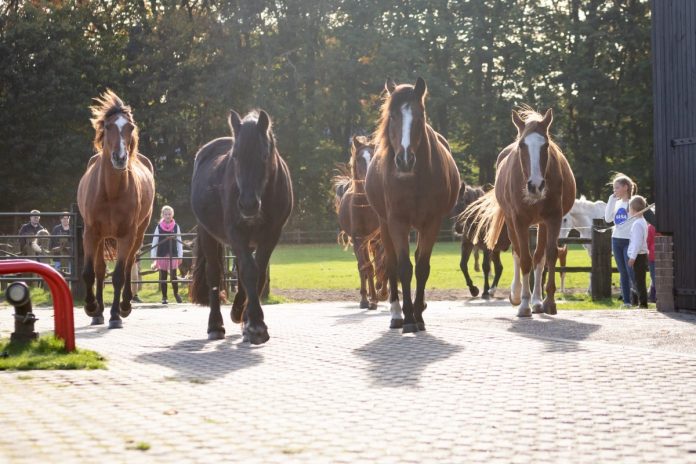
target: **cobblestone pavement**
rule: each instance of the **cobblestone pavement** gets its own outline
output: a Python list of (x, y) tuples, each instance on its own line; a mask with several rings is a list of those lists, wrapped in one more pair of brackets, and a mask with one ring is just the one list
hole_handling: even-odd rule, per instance
[[(466, 302), (431, 302), (425, 314), (428, 331), (407, 335), (388, 329), (389, 313), (385, 305), (369, 313), (351, 303), (267, 305), (266, 309), (271, 341), (257, 348), (242, 343), (237, 327), (227, 320), (227, 337), (219, 342), (206, 340), (207, 310), (187, 305), (136, 307), (121, 331), (90, 327), (82, 311), (76, 311), (77, 346), (98, 351), (108, 358), (108, 370), (0, 372), (0, 462), (306, 462), (498, 462), (505, 463), (612, 462), (696, 462), (696, 347), (696, 317), (644, 311), (561, 311), (558, 316), (519, 320), (510, 305)], [(9, 309), (0, 311), (0, 336), (7, 336), (12, 329)], [(39, 309), (39, 330), (51, 329), (51, 312)]]

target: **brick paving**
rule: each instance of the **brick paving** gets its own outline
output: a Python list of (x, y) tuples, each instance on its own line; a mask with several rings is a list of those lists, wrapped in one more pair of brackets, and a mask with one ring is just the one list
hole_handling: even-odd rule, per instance
[[(96, 350), (108, 358), (108, 370), (0, 372), (0, 462), (264, 462), (468, 462), (532, 463), (585, 462), (696, 462), (696, 316), (648, 311), (560, 311), (559, 316), (519, 320), (511, 306), (499, 303), (431, 302), (425, 314), (428, 331), (406, 335), (387, 329), (390, 317), (386, 304), (371, 312), (359, 310), (355, 304), (325, 302), (318, 304), (286, 304), (265, 307), (271, 340), (259, 348), (243, 344), (237, 327), (226, 318), (227, 337), (219, 342), (206, 340), (207, 310), (187, 305), (136, 307), (121, 331), (90, 327), (82, 311), (76, 311), (77, 346)], [(7, 336), (12, 329), (9, 309), (0, 311), (0, 336)], [(51, 328), (50, 311), (38, 309), (40, 330)]]

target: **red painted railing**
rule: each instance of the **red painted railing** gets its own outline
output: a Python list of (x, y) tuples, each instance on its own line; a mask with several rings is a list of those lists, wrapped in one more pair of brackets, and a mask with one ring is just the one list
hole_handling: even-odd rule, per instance
[(68, 286), (65, 280), (61, 274), (49, 265), (30, 260), (20, 259), (15, 260), (10, 260), (0, 261), (0, 274), (4, 274), (25, 272), (39, 274), (46, 281), (49, 286), (52, 296), (54, 308), (54, 331), (56, 336), (64, 340), (67, 352), (75, 350), (75, 341), (73, 311), (73, 300)]

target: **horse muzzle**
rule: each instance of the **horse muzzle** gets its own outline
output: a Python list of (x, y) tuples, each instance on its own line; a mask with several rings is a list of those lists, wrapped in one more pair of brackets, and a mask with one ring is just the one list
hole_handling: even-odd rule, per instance
[(544, 180), (537, 184), (530, 180), (526, 184), (527, 192), (532, 196), (541, 197), (545, 194), (544, 190), (546, 186)]
[(410, 152), (407, 152), (406, 155), (402, 154), (395, 155), (395, 162), (397, 170), (400, 174), (412, 174), (415, 166), (416, 159), (414, 154)]
[(114, 168), (118, 170), (125, 170), (127, 166), (128, 157), (127, 154), (125, 156), (121, 156), (120, 152), (113, 152), (111, 156), (111, 161)]
[(247, 221), (252, 221), (257, 219), (260, 217), (261, 207), (261, 201), (256, 197), (252, 197), (251, 199), (239, 200), (238, 205), (241, 217)]

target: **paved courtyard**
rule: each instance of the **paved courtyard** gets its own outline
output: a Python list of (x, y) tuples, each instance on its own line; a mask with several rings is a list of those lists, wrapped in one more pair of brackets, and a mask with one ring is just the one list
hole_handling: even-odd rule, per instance
[[(561, 311), (558, 316), (519, 320), (509, 304), (473, 302), (430, 302), (425, 315), (428, 331), (407, 335), (388, 329), (389, 315), (386, 305), (367, 313), (351, 303), (287, 304), (265, 307), (271, 340), (258, 348), (241, 343), (239, 331), (226, 314), (227, 337), (219, 342), (206, 340), (207, 309), (186, 305), (136, 307), (121, 331), (90, 327), (82, 309), (76, 311), (77, 346), (96, 350), (108, 358), (108, 370), (0, 372), (0, 462), (385, 462), (497, 462), (506, 463), (611, 462), (696, 462), (696, 316), (640, 311)], [(0, 336), (8, 336), (13, 327), (9, 309), (0, 311)], [(40, 330), (52, 329), (51, 311), (38, 309)]]

